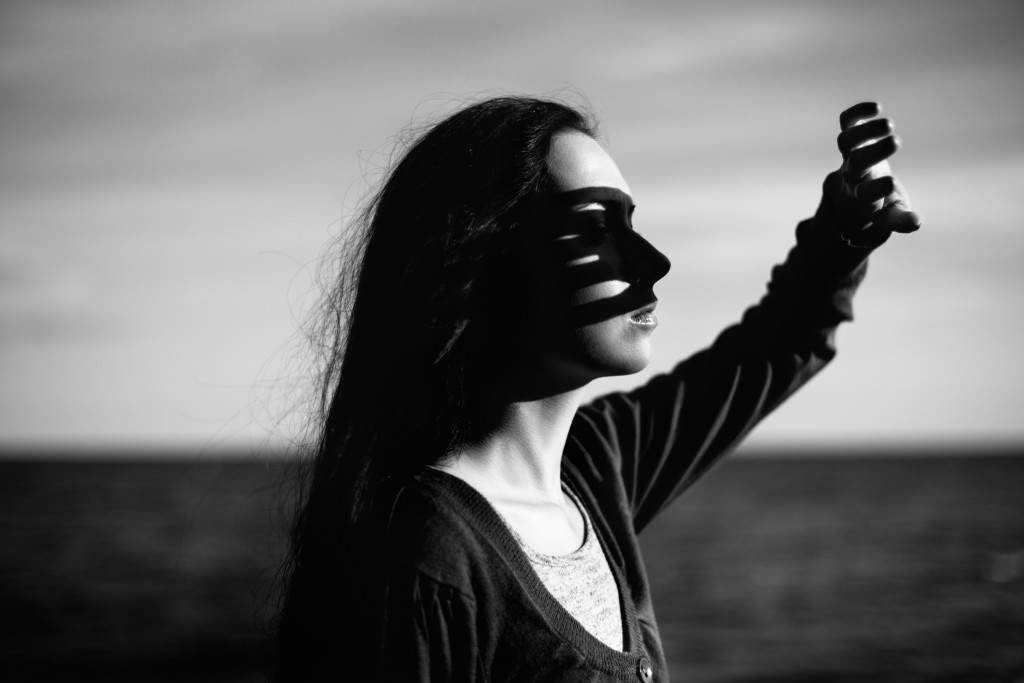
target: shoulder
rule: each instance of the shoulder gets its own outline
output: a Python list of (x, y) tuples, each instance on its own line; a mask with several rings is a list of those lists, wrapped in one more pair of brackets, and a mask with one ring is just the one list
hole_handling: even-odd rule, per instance
[(599, 483), (617, 477), (623, 465), (623, 455), (635, 446), (641, 435), (637, 409), (628, 393), (615, 393), (602, 396), (580, 407), (572, 422), (564, 455), (565, 460), (591, 474), (588, 479), (596, 477)]
[(396, 571), (450, 587), (469, 596), (479, 595), (480, 591), (507, 567), (508, 549), (504, 547), (500, 522), (481, 496), (472, 491), (467, 491), (470, 487), (450, 476), (437, 473), (427, 473), (414, 478), (400, 490), (393, 501), (384, 539), (390, 566)]

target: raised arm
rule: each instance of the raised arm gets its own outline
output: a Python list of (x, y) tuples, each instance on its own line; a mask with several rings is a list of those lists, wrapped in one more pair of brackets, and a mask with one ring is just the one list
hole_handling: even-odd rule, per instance
[(574, 466), (605, 481), (616, 469), (624, 489), (621, 493), (632, 512), (637, 531), (742, 440), (758, 422), (820, 370), (835, 355), (834, 336), (838, 324), (852, 319), (852, 298), (865, 273), (868, 254), (894, 231), (911, 232), (921, 224), (899, 183), (892, 176), (886, 160), (899, 148), (890, 120), (877, 118), (879, 107), (865, 102), (843, 112), (839, 145), (844, 157), (840, 168), (826, 177), (823, 199), (814, 217), (798, 224), (796, 244), (783, 264), (775, 267), (763, 299), (744, 313), (740, 322), (724, 330), (711, 345), (636, 390), (601, 397), (581, 410), (573, 429)]

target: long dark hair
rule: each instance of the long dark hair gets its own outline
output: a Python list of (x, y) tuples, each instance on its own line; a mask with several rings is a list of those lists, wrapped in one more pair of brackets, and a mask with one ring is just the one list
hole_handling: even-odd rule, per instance
[(350, 635), (345, 627), (373, 630), (370, 624), (351, 624), (360, 605), (350, 586), (363, 586), (371, 573), (375, 524), (397, 487), (427, 466), (437, 462), (480, 427), (479, 396), (487, 365), (501, 339), (503, 281), (510, 273), (509, 255), (521, 207), (530, 199), (552, 188), (546, 158), (553, 133), (570, 128), (595, 136), (595, 125), (590, 116), (557, 101), (504, 96), (470, 105), (432, 126), (411, 145), (361, 212), (360, 263), (354, 299), (350, 299), (351, 273), (340, 278), (322, 313), (331, 332), (320, 400), (320, 423), (291, 534), (283, 602), (278, 622), (273, 680), (286, 681), (307, 679)]

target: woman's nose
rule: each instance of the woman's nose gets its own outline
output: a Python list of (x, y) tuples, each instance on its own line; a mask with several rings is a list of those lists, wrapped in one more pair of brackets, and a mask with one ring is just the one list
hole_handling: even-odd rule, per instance
[(629, 278), (632, 283), (638, 283), (653, 284), (664, 277), (670, 269), (671, 265), (670, 260), (639, 234), (630, 232), (626, 241), (625, 257)]

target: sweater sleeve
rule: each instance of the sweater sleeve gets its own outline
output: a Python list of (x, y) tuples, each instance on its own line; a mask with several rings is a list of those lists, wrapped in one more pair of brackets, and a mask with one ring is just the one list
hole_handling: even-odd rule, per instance
[(390, 582), (385, 605), (383, 636), (378, 660), (380, 668), (377, 680), (412, 682), (478, 681), (483, 679), (478, 670), (477, 636), (474, 624), (474, 600), (454, 588), (411, 570)]
[[(740, 321), (724, 330), (711, 345), (635, 390), (601, 397), (580, 409), (572, 434), (578, 448), (590, 455), (582, 465), (601, 481), (616, 473), (621, 479), (637, 532), (745, 437), (755, 425), (835, 356), (834, 335), (839, 322), (852, 320), (852, 297), (865, 273), (868, 255), (875, 245), (858, 245), (840, 235), (829, 201), (824, 197), (814, 217), (798, 224), (795, 244), (784, 263), (773, 268), (767, 291), (759, 303), (746, 310)], [(616, 472), (601, 472), (601, 467), (613, 468)]]

